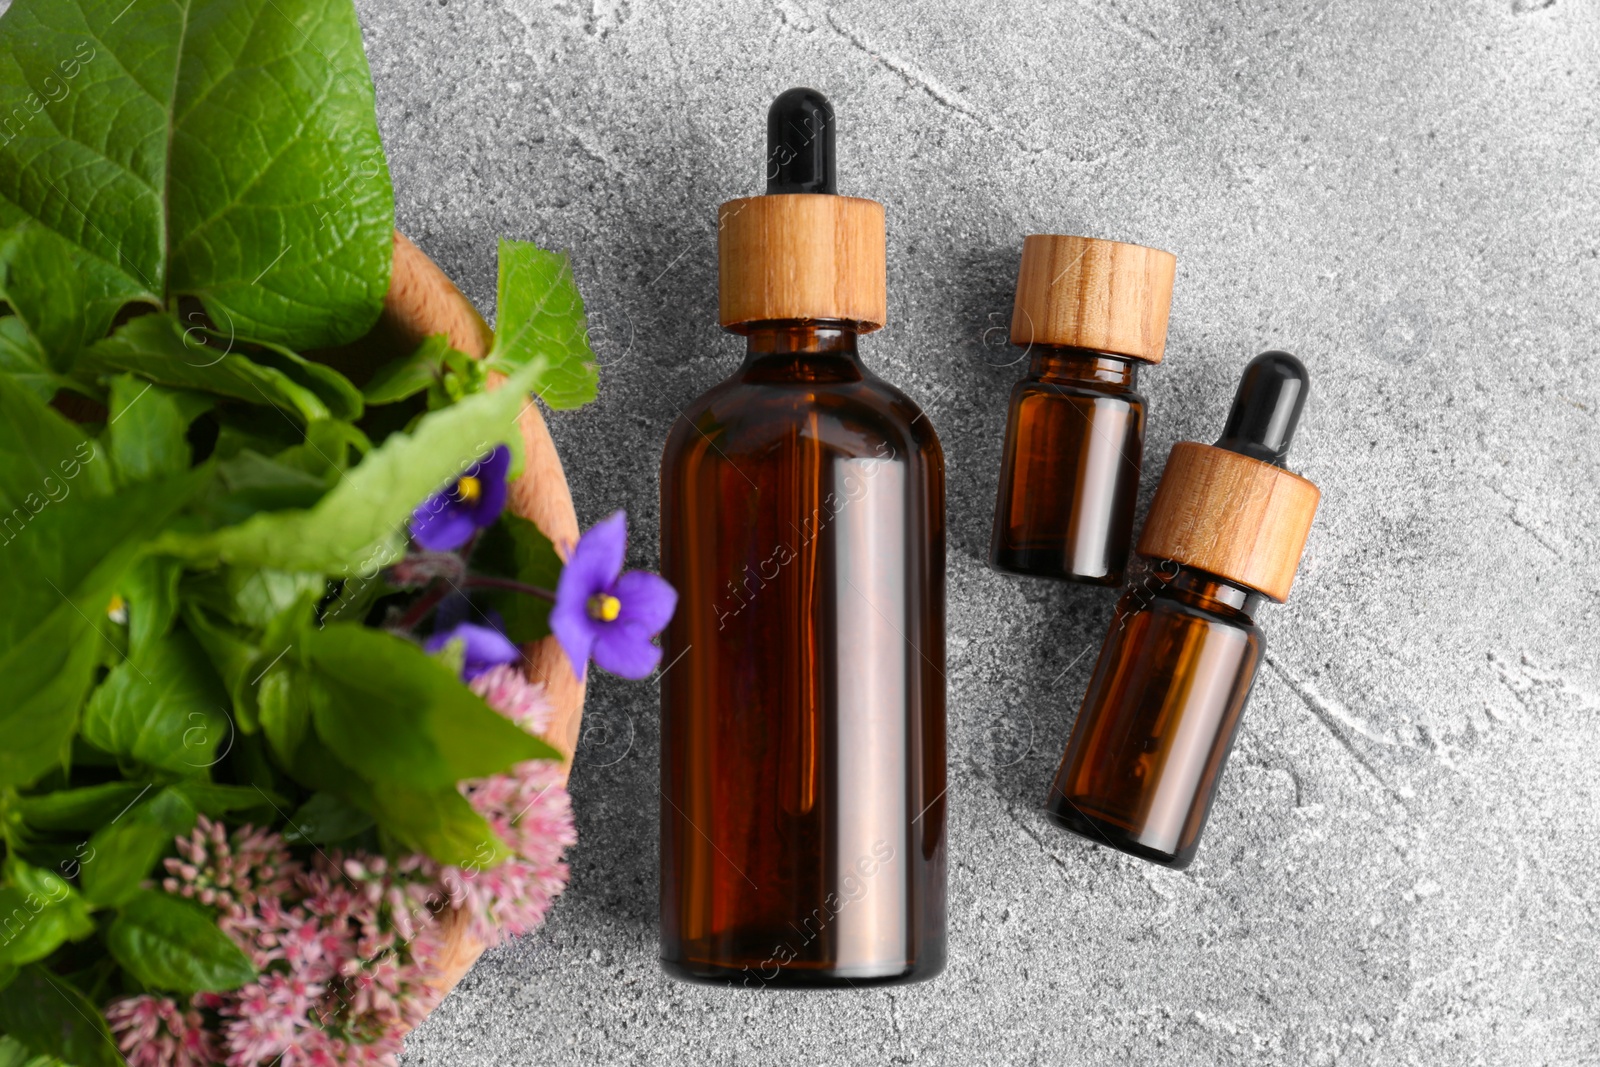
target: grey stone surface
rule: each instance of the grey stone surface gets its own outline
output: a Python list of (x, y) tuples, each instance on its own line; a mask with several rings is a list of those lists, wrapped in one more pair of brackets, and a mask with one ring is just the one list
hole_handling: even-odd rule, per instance
[[(658, 452), (679, 407), (734, 368), (740, 345), (715, 329), (715, 205), (759, 190), (764, 107), (777, 90), (808, 83), (830, 94), (841, 116), (842, 189), (886, 202), (890, 221), (890, 327), (866, 342), (869, 362), (931, 410), (949, 461), (951, 966), (935, 983), (893, 991), (806, 995), (725, 991), (669, 983), (656, 968), (657, 689), (598, 678), (573, 786), (581, 826), (570, 888), (541, 932), (491, 953), (411, 1041), (408, 1065), (682, 1063), (1249, 1063), (1592, 1064), (1600, 1061), (1600, 891), (1591, 875), (1600, 825), (1600, 384), (1592, 325), (1600, 308), (1600, 11), (1576, 0), (1391, 3), (1361, 0), (1082, 0), (1066, 4), (693, 2), (362, 2), (402, 226), (490, 310), (497, 234), (571, 250), (606, 364), (599, 403), (552, 420), (585, 525), (624, 505), (633, 517), (632, 563), (654, 563)], [(1112, 607), (1110, 593), (1004, 579), (984, 565), (1007, 390), (1020, 372), (988, 331), (1006, 321), (1021, 236), (1031, 231), (1078, 232), (1155, 244), (1180, 258), (1167, 363), (1142, 376), (1152, 412), (1142, 515), (1171, 442), (1215, 437), (1238, 369), (1257, 349), (1287, 346), (1313, 368), (1314, 402), (1294, 462), (1325, 494), (1292, 603), (1264, 612), (1271, 645), (1197, 863), (1175, 875), (1056, 832), (1038, 810)]]

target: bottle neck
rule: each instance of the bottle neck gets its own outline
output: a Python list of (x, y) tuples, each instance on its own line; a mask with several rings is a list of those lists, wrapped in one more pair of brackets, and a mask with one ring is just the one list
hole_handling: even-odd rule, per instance
[(1029, 376), (1040, 381), (1070, 383), (1091, 383), (1105, 389), (1133, 391), (1137, 383), (1137, 362), (1117, 355), (1086, 348), (1035, 344), (1031, 347)]
[(1178, 566), (1170, 562), (1154, 564), (1155, 579), (1163, 583), (1160, 594), (1210, 614), (1251, 623), (1265, 598), (1258, 592), (1195, 568)]
[(858, 329), (855, 324), (839, 320), (785, 320), (747, 324), (739, 330), (746, 335), (746, 351), (741, 370), (745, 377), (802, 380), (859, 380), (865, 372), (857, 350)]

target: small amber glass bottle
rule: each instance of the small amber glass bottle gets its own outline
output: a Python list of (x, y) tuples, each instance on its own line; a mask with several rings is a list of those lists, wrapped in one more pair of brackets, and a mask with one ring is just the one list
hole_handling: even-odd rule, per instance
[(672, 977), (753, 987), (860, 985), (921, 980), (939, 973), (945, 962), (944, 462), (935, 432), (915, 402), (868, 371), (857, 352), (857, 335), (880, 328), (885, 318), (885, 229), (881, 204), (833, 194), (833, 115), (819, 93), (795, 89), (779, 97), (769, 114), (769, 194), (723, 204), (719, 236), (720, 314), (723, 327), (746, 338), (745, 360), (733, 375), (687, 406), (670, 433), (661, 463), (662, 569), (682, 598), (665, 638), (661, 775), (661, 960)]
[(1104, 585), (1121, 583), (1127, 562), (1141, 467), (1145, 417), (1144, 397), (1136, 391), (1138, 364), (1159, 363), (1163, 355), (1176, 260), (1170, 253), (1140, 246), (1073, 236), (1031, 235), (1025, 239), (1011, 326), (1011, 343), (1028, 349), (1030, 369), (1011, 394), (990, 551), (991, 566), (1006, 572)]
[(1185, 441), (1174, 446), (1137, 548), (1152, 566), (1148, 579), (1129, 588), (1120, 600), (1045, 807), (1055, 823), (1093, 840), (1172, 868), (1185, 868), (1193, 859), (1266, 642), (1253, 619), (1264, 597), (1281, 603), (1287, 598), (1320, 496), (1313, 484), (1281, 467), (1309, 387), (1304, 365), (1288, 353), (1266, 352), (1245, 369), (1223, 436), (1214, 447)]

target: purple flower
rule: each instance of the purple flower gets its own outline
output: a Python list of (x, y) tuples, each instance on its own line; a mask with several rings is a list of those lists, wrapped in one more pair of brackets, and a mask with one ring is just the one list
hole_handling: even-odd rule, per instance
[(584, 676), (590, 655), (599, 667), (613, 674), (634, 679), (647, 677), (659, 664), (662, 652), (651, 640), (671, 620), (678, 594), (661, 576), (641, 571), (622, 572), (626, 541), (626, 515), (619, 511), (582, 534), (562, 572), (556, 590), (556, 601), (549, 618), (550, 627), (579, 676)]
[(510, 449), (499, 444), (495, 449), (475, 463), (448, 488), (430, 497), (414, 510), (410, 524), (411, 537), (425, 550), (440, 552), (453, 550), (467, 543), (476, 531), (492, 524), (504, 508), (507, 495), (507, 475), (511, 459)]
[(514, 643), (497, 629), (464, 622), (435, 633), (424, 643), (425, 652), (434, 653), (441, 651), (453, 640), (460, 640), (464, 647), (462, 678), (470, 682), (495, 667), (519, 661), (522, 656)]

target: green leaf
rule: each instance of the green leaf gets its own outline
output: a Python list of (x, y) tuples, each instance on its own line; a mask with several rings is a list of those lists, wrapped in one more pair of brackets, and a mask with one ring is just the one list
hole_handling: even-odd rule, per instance
[(82, 431), (46, 405), (39, 397), (6, 377), (0, 375), (0, 541), (9, 544), (44, 510), (72, 496), (105, 496), (111, 491), (111, 473), (101, 450)]
[(486, 360), (491, 368), (508, 373), (543, 357), (543, 368), (530, 387), (548, 406), (559, 410), (579, 407), (595, 399), (598, 380), (597, 362), (589, 345), (583, 300), (576, 287), (567, 254), (546, 251), (531, 243), (501, 239), (499, 243), (499, 276), (495, 340)]
[(428, 336), (414, 351), (380, 368), (361, 390), (367, 404), (380, 405), (398, 402), (424, 392), (440, 377), (445, 357), (453, 351), (447, 335), (441, 333)]
[(184, 581), (182, 590), (186, 603), (195, 604), (232, 621), (254, 628), (264, 627), (309, 595), (313, 604), (326, 589), (326, 582), (317, 574), (226, 566), (213, 571), (194, 576)]
[(49, 402), (60, 389), (64, 380), (50, 369), (46, 356), (21, 319), (13, 314), (0, 317), (0, 373), (8, 376), (19, 386), (43, 403)]
[(65, 880), (49, 870), (32, 867), (13, 857), (6, 862), (7, 885), (0, 886), (0, 962), (12, 966), (21, 966), (47, 957), (67, 940), (80, 940), (93, 932), (94, 926), (81, 897)]
[(369, 800), (381, 830), (406, 850), (423, 853), (443, 864), (488, 868), (496, 865), (509, 856), (509, 851), (485, 820), (455, 788), (425, 790), (392, 783), (377, 783), (372, 786)]
[[(360, 418), (364, 409), (362, 393), (341, 373), (329, 366), (309, 360), (288, 348), (260, 342), (251, 342), (245, 348), (253, 362), (278, 371), (297, 384), (315, 394), (336, 420), (355, 420)], [(215, 340), (226, 340), (218, 335), (212, 334)]]
[[(113, 499), (103, 498), (109, 487), (108, 467), (99, 450), (51, 412), (33, 407), (37, 402), (0, 377), (0, 496), (21, 502), (11, 516), (23, 515), (13, 530), (8, 518), (0, 515), (0, 545), (6, 553), (7, 565), (0, 569), (0, 603), (7, 605), (0, 617), (0, 652), (21, 639), (45, 614), (68, 598), (75, 601), (92, 593), (95, 602), (81, 608), (86, 619), (101, 623), (112, 592), (141, 546), (209, 477), (209, 468), (198, 468), (171, 479), (129, 487)], [(26, 489), (29, 478), (40, 478), (38, 494)], [(53, 469), (61, 474), (52, 484), (49, 472)]]
[(0, 236), (0, 298), (13, 309), (43, 358), (45, 368), (63, 372), (82, 345), (105, 332), (115, 308), (107, 304), (92, 309), (88, 304), (83, 277), (75, 268), (72, 244), (33, 220), (23, 220)]
[(240, 628), (212, 616), (194, 602), (184, 604), (183, 613), (185, 627), (203, 649), (223, 686), (230, 695), (247, 684), (251, 666), (259, 652), (252, 635)]
[(107, 430), (113, 464), (124, 482), (142, 481), (184, 472), (191, 465), (192, 457), (186, 434), (190, 423), (212, 405), (210, 399), (198, 394), (167, 389), (124, 373), (112, 379)]
[(316, 505), (302, 510), (257, 515), (235, 526), (202, 535), (173, 535), (166, 543), (170, 550), (199, 559), (214, 559), (241, 565), (313, 572), (344, 577), (369, 576), (402, 555), (410, 513), (431, 494), (451, 482), (473, 461), (513, 435), (520, 436), (515, 419), (527, 403), (526, 392), (543, 363), (525, 368), (502, 387), (425, 416), (411, 434), (394, 434), (357, 464)]
[(199, 391), (259, 405), (271, 405), (297, 417), (302, 423), (331, 417), (330, 409), (319, 394), (276, 368), (255, 363), (239, 346), (212, 343), (212, 333), (195, 324), (186, 329), (167, 314), (146, 314), (132, 319), (106, 338), (84, 350), (75, 364), (75, 372), (84, 379), (127, 371), (164, 386)]
[(52, 1056), (74, 1067), (127, 1067), (97, 1007), (71, 983), (52, 974), (42, 965), (35, 964), (20, 970), (15, 978), (0, 993), (0, 1029), (35, 1054)]
[[(495, 525), (486, 530), (473, 555), (474, 568), (516, 580), (525, 584), (552, 591), (556, 588), (563, 566), (552, 542), (530, 521), (506, 511)], [(550, 634), (548, 619), (552, 604), (540, 598), (513, 591), (486, 591), (482, 597), (484, 603), (499, 611), (505, 623), (505, 632), (515, 643), (522, 644)]]
[(90, 849), (81, 862), (81, 883), (85, 898), (95, 906), (119, 904), (131, 898), (159, 860), (173, 850), (176, 838), (191, 831), (197, 820), (196, 807), (183, 793), (174, 788), (165, 788), (94, 833), (90, 840)]
[(344, 841), (372, 827), (376, 823), (373, 815), (343, 798), (327, 792), (316, 792), (292, 816), (285, 834), (291, 842), (308, 842), (318, 844), (332, 844)]
[(273, 809), (287, 804), (286, 800), (273, 791), (254, 786), (216, 784), (187, 779), (168, 788), (180, 794), (198, 811), (214, 818), (241, 812), (247, 813), (266, 812), (266, 821), (270, 821)]
[(153, 642), (163, 637), (170, 631), (178, 610), (178, 586), (182, 571), (181, 564), (169, 557), (152, 556), (141, 559), (129, 570), (120, 587), (128, 606), (129, 624), (129, 657), (137, 659), (147, 654)]
[(306, 634), (307, 660), (312, 672), (311, 705), (316, 731), (336, 756), (370, 781), (395, 783), (417, 788), (452, 788), (460, 780), (498, 773), (523, 760), (561, 758), (551, 746), (525, 732), (489, 707), (451, 672), (412, 643), (385, 632), (348, 624), (336, 624)]
[(328, 481), (296, 467), (262, 455), (252, 450), (244, 450), (216, 466), (216, 478), (208, 493), (197, 505), (196, 512), (213, 526), (227, 526), (240, 523), (262, 512), (310, 508), (327, 493)]
[(135, 978), (148, 987), (187, 995), (203, 991), (221, 992), (235, 989), (256, 977), (257, 972), (240, 947), (220, 929), (207, 911), (185, 900), (155, 891), (143, 890), (130, 898), (105, 934), (105, 942), (113, 957)]
[(256, 685), (256, 713), (260, 728), (277, 759), (285, 767), (298, 770), (297, 756), (309, 732), (311, 722), (310, 679), (298, 656), (292, 651), (273, 663)]
[(26, 828), (41, 831), (91, 831), (111, 821), (139, 797), (145, 787), (129, 782), (110, 782), (104, 784), (21, 797), (14, 804)]
[(0, 21), (0, 96), (43, 107), (0, 147), (0, 226), (31, 217), (71, 243), (91, 302), (143, 300), (159, 306), (180, 295), (195, 295), (222, 329), (302, 349), (344, 343), (365, 334), (379, 313), (392, 259), (393, 198), (373, 109), (373, 93), (354, 7), (309, 0), (163, 0), (128, 17), (125, 0), (16, 0)]
[(149, 655), (141, 661), (127, 661), (114, 668), (92, 696), (84, 712), (81, 730), (84, 738), (101, 749), (140, 764), (185, 775), (204, 776), (219, 757), (218, 746), (231, 744), (233, 724), (225, 710), (231, 701), (203, 651), (187, 631), (179, 629), (153, 644)]
[[(35, 1054), (24, 1045), (8, 1036), (0, 1035), (0, 1067), (62, 1067), (61, 1061), (49, 1056)], [(15, 975), (14, 970), (8, 972), (4, 967), (0, 967), (0, 988), (4, 988)]]
[(49, 611), (28, 635), (0, 655), (0, 677), (5, 679), (6, 694), (0, 704), (0, 785), (27, 785), (52, 767), (63, 764), (79, 711), (91, 683), (103, 640), (70, 600)]
[(348, 422), (330, 419), (313, 421), (306, 426), (304, 442), (284, 449), (273, 456), (274, 462), (298, 469), (323, 480), (342, 475), (354, 461), (369, 452), (373, 446), (361, 429)]

